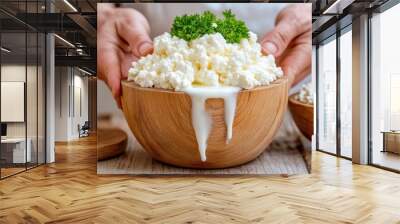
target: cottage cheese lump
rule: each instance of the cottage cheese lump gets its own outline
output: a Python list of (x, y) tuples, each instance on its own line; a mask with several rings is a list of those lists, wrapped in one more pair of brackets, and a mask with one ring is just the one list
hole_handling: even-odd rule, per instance
[(313, 98), (312, 87), (311, 83), (310, 83), (302, 85), (302, 88), (298, 94), (299, 95), (296, 95), (295, 99), (301, 102), (308, 104), (313, 104)]
[(283, 75), (282, 69), (276, 66), (274, 57), (272, 55), (266, 56), (261, 53), (261, 46), (257, 42), (257, 35), (249, 31), (249, 39), (242, 39), (240, 44), (234, 43), (235, 44), (228, 43), (220, 33), (208, 34), (189, 42), (171, 35), (170, 33), (165, 33), (159, 36), (154, 39), (154, 50), (153, 54), (143, 57), (133, 64), (129, 71), (128, 80), (132, 80), (142, 87), (151, 87), (169, 89), (180, 91), (192, 86), (233, 86), (248, 89), (263, 85), (267, 85)]

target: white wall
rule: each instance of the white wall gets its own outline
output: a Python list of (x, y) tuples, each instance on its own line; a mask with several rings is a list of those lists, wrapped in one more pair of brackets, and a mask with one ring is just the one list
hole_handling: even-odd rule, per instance
[[(55, 141), (70, 141), (79, 137), (78, 128), (78, 124), (83, 125), (85, 121), (88, 121), (88, 78), (84, 76), (80, 71), (75, 68), (67, 67), (56, 67), (55, 84), (55, 134)], [(82, 113), (80, 113), (79, 108), (80, 104), (81, 106)], [(79, 99), (79, 94), (81, 95)]]
[[(26, 82), (25, 78), (26, 72), (25, 68), (26, 69), (27, 69), (29, 75), (34, 69), (36, 75), (36, 67), (30, 66), (25, 67), (25, 65), (11, 64), (7, 65), (2, 65), (1, 68), (1, 81), (11, 81)], [(7, 122), (7, 136), (10, 137), (25, 137), (25, 122)], [(36, 88), (34, 93), (27, 93), (28, 98), (29, 97), (36, 97)], [(7, 110), (7, 108), (1, 108), (1, 110)], [(28, 116), (28, 121), (34, 120), (29, 118)], [(28, 99), (27, 99), (29, 101), (33, 101)], [(31, 126), (30, 124), (29, 127)]]
[[(1, 68), (1, 81), (18, 81), (25, 82), (25, 64), (24, 66), (20, 65), (2, 65)], [(14, 122), (10, 123), (7, 123), (7, 137), (25, 137), (25, 123), (23, 122)], [(3, 110), (7, 108), (1, 108)]]
[[(75, 105), (73, 109), (74, 110), (75, 110), (73, 114), (72, 125), (71, 123), (72, 128), (71, 132), (72, 138), (76, 138), (80, 135), (77, 128), (78, 124), (82, 126), (86, 120), (87, 122), (88, 120), (88, 78), (87, 76), (83, 77), (79, 72), (78, 76), (75, 72), (74, 79), (74, 93), (73, 91), (74, 96), (72, 96), (74, 100)], [(80, 95), (80, 99), (79, 98), (79, 93)], [(79, 100), (82, 102), (78, 102)], [(80, 93), (77, 92), (80, 91)]]
[[(38, 157), (40, 163), (44, 163), (44, 151), (45, 143), (44, 136), (45, 132), (44, 127), (45, 123), (44, 116), (44, 91), (43, 87), (44, 83), (43, 81), (44, 75), (41, 67), (32, 66), (28, 65), (27, 67), (23, 64), (3, 64), (1, 67), (1, 81), (18, 82), (24, 82), (26, 86), (26, 108), (24, 104), (19, 112), (25, 114), (26, 111), (26, 120), (19, 122), (6, 122), (7, 126), (7, 137), (12, 138), (24, 138), (27, 136), (29, 144), (29, 148), (31, 149), (32, 161), (35, 162)], [(1, 107), (2, 112), (15, 113), (17, 111), (6, 111), (8, 110), (14, 110), (9, 107)], [(24, 90), (20, 90), (20, 94), (24, 94)], [(7, 96), (2, 95), (2, 98)], [(40, 155), (37, 157), (37, 152)]]
[(68, 67), (56, 67), (55, 70), (55, 128), (55, 141), (68, 141), (69, 124), (68, 126), (69, 108), (69, 102), (68, 104), (69, 97), (68, 92), (69, 84)]

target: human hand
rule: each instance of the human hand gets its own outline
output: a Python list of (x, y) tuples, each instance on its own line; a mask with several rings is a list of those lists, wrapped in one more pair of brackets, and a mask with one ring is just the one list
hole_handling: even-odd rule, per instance
[(153, 51), (153, 45), (149, 36), (150, 28), (148, 23), (144, 16), (135, 10), (126, 8), (115, 8), (110, 4), (106, 4), (98, 4), (98, 16), (97, 47), (98, 51), (97, 56), (98, 77), (105, 82), (111, 90), (114, 97), (119, 107), (121, 104), (120, 98), (121, 94), (121, 80), (126, 79), (127, 78), (128, 70), (132, 62), (138, 60), (141, 56), (145, 56)]
[(278, 15), (275, 24), (275, 28), (264, 36), (261, 42), (264, 53), (271, 54), (275, 56), (277, 60), (277, 64), (283, 69), (284, 74), (288, 77), (290, 85), (295, 85), (311, 72), (311, 62), (312, 48), (311, 44), (312, 30), (312, 21), (311, 4), (295, 4), (284, 8)]

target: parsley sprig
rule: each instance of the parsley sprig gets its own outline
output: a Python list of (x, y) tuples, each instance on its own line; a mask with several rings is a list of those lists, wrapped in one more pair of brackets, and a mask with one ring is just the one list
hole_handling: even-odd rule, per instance
[(218, 18), (212, 13), (209, 10), (201, 14), (186, 15), (175, 17), (171, 30), (172, 35), (185, 40), (190, 41), (198, 38), (206, 34), (219, 33), (223, 36), (228, 43), (239, 43), (241, 39), (245, 38), (249, 38), (249, 30), (246, 25), (243, 21), (237, 19), (230, 9), (223, 12), (223, 19)]

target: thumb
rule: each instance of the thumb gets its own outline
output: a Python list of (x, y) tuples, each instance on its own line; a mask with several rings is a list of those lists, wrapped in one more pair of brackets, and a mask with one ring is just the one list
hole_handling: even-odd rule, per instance
[(296, 26), (292, 25), (297, 23), (294, 22), (289, 20), (282, 20), (277, 23), (277, 24), (274, 29), (266, 34), (263, 38), (261, 42), (261, 45), (264, 53), (271, 54), (275, 56), (275, 57), (279, 57), (285, 50), (293, 39), (300, 34), (298, 31), (299, 30)]
[(136, 35), (132, 36), (129, 42), (130, 47), (134, 55), (139, 58), (148, 54), (152, 53), (153, 49), (153, 44), (150, 38), (147, 34), (140, 33), (136, 33)]
[(149, 36), (149, 26), (146, 19), (139, 13), (134, 13), (126, 16), (122, 20), (117, 23), (117, 29), (118, 35), (128, 43), (131, 50), (134, 55), (139, 58), (148, 54), (153, 51), (153, 44)]

